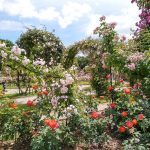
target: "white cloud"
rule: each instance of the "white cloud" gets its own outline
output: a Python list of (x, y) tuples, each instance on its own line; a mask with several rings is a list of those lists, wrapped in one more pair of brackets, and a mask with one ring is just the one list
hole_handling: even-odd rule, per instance
[[(132, 27), (134, 27), (135, 23), (138, 19), (138, 13), (139, 15), (138, 8), (134, 5), (130, 4), (130, 0), (123, 0), (125, 1), (117, 0), (104, 0), (98, 0), (94, 1), (90, 0), (75, 0), (77, 1), (71, 0), (54, 0), (56, 1), (50, 0), (0, 0), (0, 12), (2, 12), (8, 15), (13, 17), (13, 16), (21, 18), (22, 21), (25, 21), (22, 19), (30, 19), (30, 23), (32, 18), (41, 21), (42, 23), (43, 24), (51, 22), (57, 22), (61, 28), (65, 28), (82, 19), (84, 20), (83, 23), (84, 25), (86, 22), (86, 27), (82, 25), (84, 29), (83, 29), (86, 34), (86, 35), (90, 35), (93, 33), (93, 29), (99, 25), (99, 17), (104, 14), (109, 22), (113, 22), (114, 21), (118, 23), (117, 30), (119, 33), (129, 35), (130, 29)], [(20, 23), (16, 21), (0, 21), (4, 24), (6, 24), (10, 26), (11, 23), (15, 26), (14, 24), (20, 28), (15, 28), (10, 30), (20, 30), (22, 23)], [(0, 26), (4, 29), (5, 27)], [(79, 23), (78, 26), (80, 26)]]
[(1, 0), (0, 2), (1, 4), (0, 11), (7, 13), (8, 15), (15, 16), (19, 16), (25, 18), (31, 18), (37, 15), (37, 13), (34, 6), (32, 5), (31, 0), (16, 0), (12, 1), (8, 0)]
[(22, 18), (34, 18), (39, 20), (50, 21), (58, 21), (59, 25), (63, 28), (65, 28), (69, 25), (78, 20), (85, 15), (90, 12), (91, 8), (88, 4), (84, 3), (70, 2), (65, 3), (59, 11), (54, 7), (52, 6), (48, 6), (45, 8), (39, 9), (35, 6), (33, 4), (31, 1), (32, 0), (16, 0), (12, 1), (8, 0), (0, 0), (1, 5), (0, 6), (0, 11), (7, 13), (9, 15), (14, 16), (18, 16)]
[(0, 30), (7, 31), (21, 31), (25, 29), (24, 27), (25, 27), (22, 23), (15, 21), (5, 20), (1, 20), (0, 23)]
[(59, 12), (56, 11), (54, 7), (49, 7), (46, 9), (39, 10), (39, 13), (38, 11), (36, 16), (34, 16), (34, 17), (41, 20), (49, 21), (57, 19), (59, 16)]
[(71, 24), (73, 24), (71, 23), (78, 20), (82, 17), (85, 16), (91, 11), (91, 7), (87, 4), (83, 3), (69, 2), (68, 3), (64, 5), (61, 11), (62, 14), (60, 15), (58, 19), (59, 19), (59, 24), (60, 24), (62, 28), (64, 28)]

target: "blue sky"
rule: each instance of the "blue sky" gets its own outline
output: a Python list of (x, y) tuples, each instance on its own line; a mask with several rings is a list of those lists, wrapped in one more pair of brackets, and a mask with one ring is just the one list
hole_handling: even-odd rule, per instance
[(49, 32), (55, 29), (55, 35), (59, 37), (66, 46), (67, 46), (75, 42), (83, 39), (89, 36), (92, 36), (92, 31), (98, 26), (99, 22), (99, 17), (103, 15), (107, 17), (108, 22), (117, 22), (118, 25), (116, 29), (120, 34), (125, 36), (130, 37), (130, 29), (135, 28), (135, 24), (138, 20), (139, 11), (136, 5), (129, 2), (132, 0), (74, 0), (43, 0), (0, 0), (0, 38), (4, 39), (8, 39), (14, 42), (16, 41), (20, 34), (26, 30), (25, 27), (31, 26), (35, 26), (41, 29), (44, 24)]

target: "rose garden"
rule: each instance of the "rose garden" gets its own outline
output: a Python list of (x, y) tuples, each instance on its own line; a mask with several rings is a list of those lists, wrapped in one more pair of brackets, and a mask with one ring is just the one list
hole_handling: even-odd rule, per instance
[[(150, 150), (150, 2), (147, 0), (132, 0), (132, 3), (136, 3), (141, 11), (140, 17), (140, 21), (136, 24), (137, 30), (133, 32), (133, 39), (128, 39), (124, 36), (117, 33), (115, 29), (117, 22), (108, 23), (105, 16), (100, 17), (99, 21), (99, 25), (93, 32), (98, 38), (88, 38), (78, 42), (66, 48), (57, 36), (45, 29), (28, 28), (26, 32), (21, 34), (15, 45), (10, 40), (0, 40), (0, 76), (1, 80), (0, 91), (0, 149), (5, 150), (13, 149), (14, 150), (107, 150)], [(9, 91), (14, 89), (18, 91), (10, 94)], [(81, 52), (83, 56), (78, 55)], [(22, 101), (17, 100), (19, 97)]]

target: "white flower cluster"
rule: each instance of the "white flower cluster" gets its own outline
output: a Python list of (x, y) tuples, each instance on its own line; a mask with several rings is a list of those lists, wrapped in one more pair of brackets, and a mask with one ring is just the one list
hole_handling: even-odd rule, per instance
[(60, 88), (62, 86), (57, 82), (54, 83), (54, 81), (51, 85), (52, 88), (55, 89)]
[(10, 59), (18, 61), (20, 59), (18, 57), (12, 54), (10, 55)]
[(12, 47), (11, 52), (15, 54), (16, 55), (21, 55), (22, 52), (26, 53), (25, 50), (20, 48), (16, 45)]
[(46, 67), (43, 71), (46, 73), (48, 73), (49, 69), (47, 68)]
[(33, 60), (33, 65), (38, 66), (38, 65), (43, 66), (45, 65), (45, 61), (44, 60), (39, 58), (40, 59), (38, 59), (34, 61)]
[(68, 98), (68, 97), (69, 96), (62, 95), (60, 98), (65, 100), (66, 102)]
[(30, 61), (25, 55), (22, 61), (22, 64), (25, 66), (29, 64), (30, 62)]
[(6, 46), (6, 44), (4, 43), (0, 43), (0, 48), (5, 48)]
[(7, 57), (7, 53), (5, 53), (2, 49), (1, 54), (2, 58), (6, 58)]
[(69, 117), (73, 114), (78, 114), (77, 108), (73, 105), (70, 105), (63, 111), (66, 116)]
[(78, 68), (78, 66), (77, 68), (74, 64), (70, 69), (71, 70), (77, 70)]

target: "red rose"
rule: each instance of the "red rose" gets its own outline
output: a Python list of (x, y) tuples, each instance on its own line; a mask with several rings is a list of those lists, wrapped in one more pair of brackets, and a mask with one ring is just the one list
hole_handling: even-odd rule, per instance
[(131, 92), (132, 91), (128, 88), (124, 89), (124, 91), (125, 94), (130, 94)]
[(146, 117), (142, 114), (139, 114), (138, 117), (138, 119), (142, 120), (143, 119)]
[(48, 91), (46, 90), (44, 90), (43, 93), (44, 95), (48, 95)]
[(32, 107), (34, 105), (33, 102), (34, 101), (28, 100), (26, 104), (27, 104), (28, 107)]
[(59, 127), (58, 122), (56, 120), (46, 119), (44, 121), (45, 125), (49, 126), (51, 129), (55, 129)]
[(121, 116), (124, 117), (128, 116), (128, 113), (124, 111), (124, 112), (121, 113)]
[(126, 129), (124, 126), (120, 126), (119, 128), (119, 132), (122, 133), (123, 133), (127, 130)]
[(117, 106), (117, 104), (113, 103), (111, 103), (110, 106), (110, 108), (115, 109)]
[(32, 86), (33, 89), (36, 90), (38, 89), (38, 85), (36, 85)]
[(129, 129), (133, 127), (133, 123), (129, 121), (125, 123), (127, 124), (126, 125)]
[(49, 120), (48, 126), (52, 129), (54, 129), (58, 128), (58, 124), (56, 120)]
[(124, 80), (122, 79), (120, 79), (120, 83), (124, 83)]
[(99, 116), (98, 112), (94, 111), (92, 113), (91, 111), (90, 117), (93, 119), (97, 119)]
[(108, 86), (108, 89), (107, 87), (108, 91), (112, 92), (113, 91), (113, 87), (112, 86)]
[(137, 124), (137, 120), (135, 119), (133, 119), (132, 122), (135, 127)]

